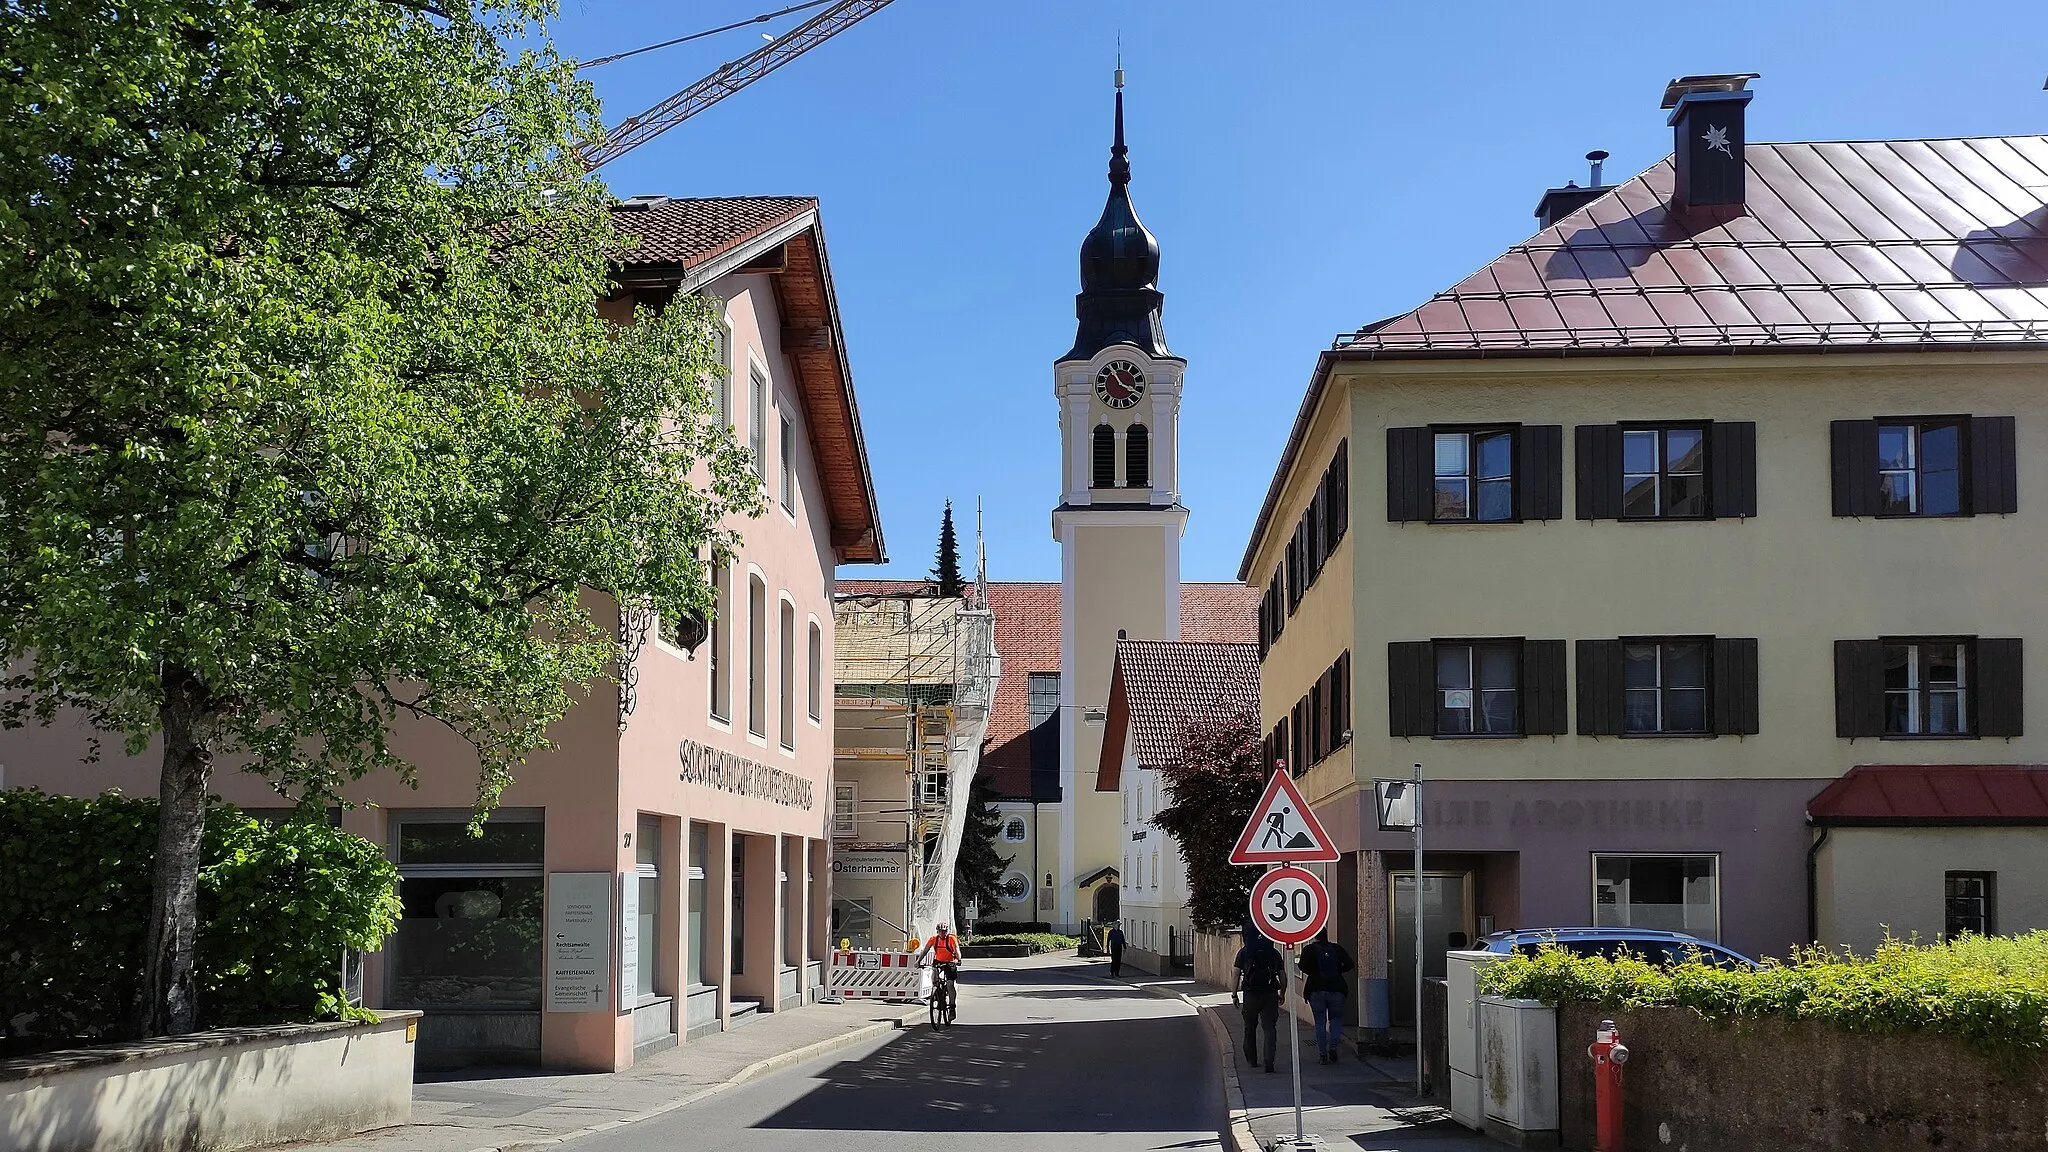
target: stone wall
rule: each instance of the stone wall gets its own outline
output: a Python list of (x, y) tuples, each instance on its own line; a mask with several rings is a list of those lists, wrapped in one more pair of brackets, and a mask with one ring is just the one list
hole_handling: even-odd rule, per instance
[(1685, 1008), (1618, 1012), (1569, 1003), (1559, 1009), (1560, 1119), (1565, 1148), (1590, 1149), (1593, 1129), (1593, 1066), (1585, 1051), (1601, 1019), (1615, 1019), (1631, 1055), (1625, 1069), (1626, 1147), (1694, 1152), (1752, 1152), (1759, 1149), (1798, 1149), (1816, 1152), (1900, 1152), (1938, 1148), (1945, 1152), (1992, 1152), (2041, 1147), (2048, 1129), (2048, 1062), (2009, 1067), (1947, 1036), (1923, 1033), (1888, 1035), (1848, 1032), (1821, 1022), (1767, 1019), (1714, 1023)]
[(1195, 938), (1195, 978), (1197, 982), (1221, 989), (1232, 988), (1234, 974), (1233, 962), (1241, 941), (1237, 936), (1198, 931)]

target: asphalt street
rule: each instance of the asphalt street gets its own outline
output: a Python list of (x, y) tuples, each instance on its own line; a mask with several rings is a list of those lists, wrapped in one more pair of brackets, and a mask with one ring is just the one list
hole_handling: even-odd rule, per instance
[(1224, 1110), (1209, 1033), (1186, 1004), (1092, 977), (1078, 967), (979, 968), (971, 961), (963, 976), (958, 1023), (939, 1033), (920, 1026), (771, 1075), (659, 1117), (564, 1144), (565, 1152), (652, 1152), (687, 1148), (771, 1152), (824, 1148), (838, 1152), (920, 1152), (927, 1149), (1044, 1152), (1081, 1148), (1121, 1151), (1218, 1149)]

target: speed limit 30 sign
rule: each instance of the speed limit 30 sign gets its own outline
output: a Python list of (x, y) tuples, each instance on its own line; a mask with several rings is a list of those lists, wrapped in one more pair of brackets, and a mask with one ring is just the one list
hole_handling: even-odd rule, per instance
[(1290, 947), (1310, 940), (1326, 926), (1331, 902), (1326, 887), (1316, 875), (1302, 868), (1289, 866), (1267, 871), (1253, 885), (1250, 897), (1250, 911), (1255, 924), (1268, 938)]

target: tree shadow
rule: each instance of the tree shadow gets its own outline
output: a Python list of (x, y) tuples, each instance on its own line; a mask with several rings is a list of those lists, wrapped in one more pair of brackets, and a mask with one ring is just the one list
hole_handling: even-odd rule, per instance
[(1962, 282), (1981, 287), (2048, 287), (2048, 205), (2006, 224), (1970, 232), (1962, 239), (1948, 265)]

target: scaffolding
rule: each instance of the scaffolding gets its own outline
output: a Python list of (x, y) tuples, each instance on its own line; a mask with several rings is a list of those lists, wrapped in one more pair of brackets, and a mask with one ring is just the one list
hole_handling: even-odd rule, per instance
[(908, 937), (925, 937), (937, 922), (953, 918), (954, 869), (1000, 664), (993, 642), (993, 618), (977, 589), (962, 597), (940, 597), (922, 591), (844, 596), (835, 604), (836, 760), (901, 765), (903, 789), (896, 795), (863, 798), (853, 822), (900, 824), (903, 828), (905, 925), (894, 925)]

